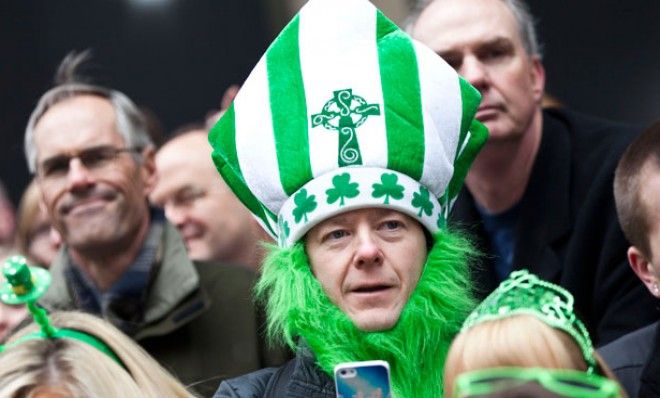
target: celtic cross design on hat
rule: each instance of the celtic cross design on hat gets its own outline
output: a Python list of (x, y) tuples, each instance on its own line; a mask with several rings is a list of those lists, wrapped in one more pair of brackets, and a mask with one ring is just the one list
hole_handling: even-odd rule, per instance
[(368, 104), (366, 100), (359, 96), (352, 94), (352, 88), (334, 91), (334, 97), (325, 104), (321, 113), (313, 114), (311, 118), (312, 128), (321, 125), (327, 129), (339, 132), (339, 148), (338, 163), (340, 167), (351, 165), (357, 165), (362, 164), (362, 160), (359, 147), (355, 133), (357, 128), (365, 122), (369, 116), (381, 115), (379, 104)]

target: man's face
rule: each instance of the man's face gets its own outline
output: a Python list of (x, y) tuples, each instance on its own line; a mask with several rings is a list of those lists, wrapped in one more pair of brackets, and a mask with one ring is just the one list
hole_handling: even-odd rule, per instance
[(418, 282), (427, 256), (426, 239), (421, 225), (410, 217), (394, 210), (371, 208), (352, 211), (338, 215), (319, 224), (310, 230), (306, 236), (306, 250), (313, 272), (331, 301), (347, 314), (358, 328), (365, 331), (379, 331), (391, 329), (397, 322), (402, 310)]
[(211, 148), (203, 131), (195, 131), (176, 138), (161, 148), (156, 155), (156, 166), (159, 177), (150, 199), (155, 205), (164, 207), (167, 218), (181, 231), (191, 259), (207, 261), (233, 261), (242, 255), (237, 252), (256, 249), (249, 246), (249, 242), (253, 242), (255, 224), (250, 214), (220, 177), (213, 164), (211, 157)]
[[(148, 209), (146, 198), (153, 180), (153, 150), (149, 148), (142, 150), (143, 161), (138, 163), (129, 151), (114, 152), (114, 156), (107, 156), (108, 152), (127, 148), (124, 140), (117, 131), (114, 110), (109, 102), (103, 98), (85, 95), (67, 99), (51, 107), (38, 122), (35, 129), (35, 143), (37, 151), (37, 177), (41, 188), (44, 204), (54, 225), (65, 243), (75, 250), (106, 250), (124, 246), (133, 239), (135, 233), (148, 222)], [(107, 155), (101, 157), (99, 149)]]
[(482, 102), (475, 117), (488, 127), (491, 140), (501, 140), (516, 139), (526, 132), (529, 127), (535, 112), (540, 112), (539, 104), (543, 93), (545, 77), (543, 67), (539, 59), (528, 55), (524, 47), (515, 18), (501, 0), (437, 0), (423, 12), (414, 28), (413, 35), (440, 55), (482, 94)]

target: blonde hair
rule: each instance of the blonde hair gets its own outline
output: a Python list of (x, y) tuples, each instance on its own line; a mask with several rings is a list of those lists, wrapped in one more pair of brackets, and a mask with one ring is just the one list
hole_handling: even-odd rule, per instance
[[(503, 367), (538, 367), (552, 369), (569, 369), (587, 371), (587, 365), (579, 346), (569, 334), (551, 327), (532, 315), (523, 314), (483, 322), (461, 332), (452, 343), (446, 360), (444, 372), (444, 392), (446, 397), (452, 397), (454, 381), (460, 374), (481, 369)], [(596, 359), (599, 372), (611, 379), (616, 380), (615, 376), (597, 354)]]
[(123, 366), (104, 353), (89, 344), (71, 338), (45, 339), (40, 338), (24, 341), (12, 346), (12, 342), (29, 333), (39, 330), (38, 326), (34, 324), (24, 329), (10, 339), (6, 349), (0, 356), (0, 397), (32, 397), (38, 389), (45, 387), (67, 392), (72, 398), (102, 396), (159, 398), (189, 398), (194, 396), (133, 341), (107, 322), (91, 315), (75, 312), (61, 312), (50, 314), (51, 323), (57, 328), (74, 329), (94, 336), (110, 347), (122, 362)]
[[(21, 198), (18, 209), (16, 236), (16, 247), (19, 252), (27, 255), (29, 251), (29, 247), (35, 231), (38, 226), (39, 218), (41, 211), (39, 207), (40, 199), (40, 191), (36, 181), (33, 179), (25, 190)], [(47, 266), (50, 264), (44, 264)]]

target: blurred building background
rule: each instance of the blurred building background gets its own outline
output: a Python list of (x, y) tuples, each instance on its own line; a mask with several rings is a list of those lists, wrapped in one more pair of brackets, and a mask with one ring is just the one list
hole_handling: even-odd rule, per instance
[[(301, 0), (0, 0), (0, 159), (0, 176), (15, 203), (29, 179), (23, 155), (22, 137), (29, 114), (41, 94), (51, 86), (53, 73), (59, 61), (69, 51), (91, 48), (95, 57), (87, 72), (97, 82), (122, 90), (155, 116), (165, 132), (189, 121), (202, 118), (208, 110), (217, 107), (224, 91), (230, 84), (242, 82), (276, 34), (305, 1)], [(529, 0), (532, 11), (538, 17), (540, 34), (544, 47), (548, 91), (569, 107), (604, 117), (645, 124), (660, 117), (660, 23), (660, 0), (601, 0), (559, 1)], [(400, 25), (417, 0), (373, 0), (387, 15)]]

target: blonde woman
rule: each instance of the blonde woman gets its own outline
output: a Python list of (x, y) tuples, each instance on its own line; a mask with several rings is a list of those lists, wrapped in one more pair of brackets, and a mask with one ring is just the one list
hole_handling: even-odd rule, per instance
[(56, 255), (61, 243), (59, 235), (51, 226), (51, 222), (45, 210), (40, 207), (41, 195), (39, 188), (34, 179), (28, 186), (22, 195), (17, 214), (16, 241), (16, 250), (27, 257), (31, 264), (48, 268)]
[(0, 285), (0, 299), (7, 304), (25, 304), (32, 315), (35, 322), (11, 337), (5, 346), (0, 346), (0, 397), (35, 398), (119, 397), (154, 398), (189, 398), (194, 397), (187, 390), (140, 347), (111, 324), (92, 315), (74, 312), (63, 312), (47, 315), (43, 309), (36, 306), (35, 302), (47, 289), (50, 283), (50, 274), (46, 270), (28, 267), (24, 257), (15, 256), (6, 261), (3, 271), (6, 281)]
[(73, 338), (26, 338), (24, 337), (39, 331), (39, 326), (34, 324), (24, 329), (10, 339), (4, 351), (0, 355), (0, 397), (37, 397), (48, 392), (57, 397), (124, 397), (183, 398), (194, 397), (187, 390), (140, 347), (109, 323), (91, 315), (74, 312), (62, 312), (50, 315), (51, 325), (62, 330), (73, 330), (81, 332), (102, 342), (116, 355), (117, 360), (89, 343)]
[(444, 372), (445, 397), (451, 397), (456, 378), (462, 374), (482, 369), (512, 367), (578, 370), (616, 380), (613, 374), (596, 353), (585, 327), (573, 312), (573, 296), (561, 287), (544, 281), (524, 270), (515, 272), (505, 281), (470, 314), (459, 334), (452, 343), (448, 354)]

